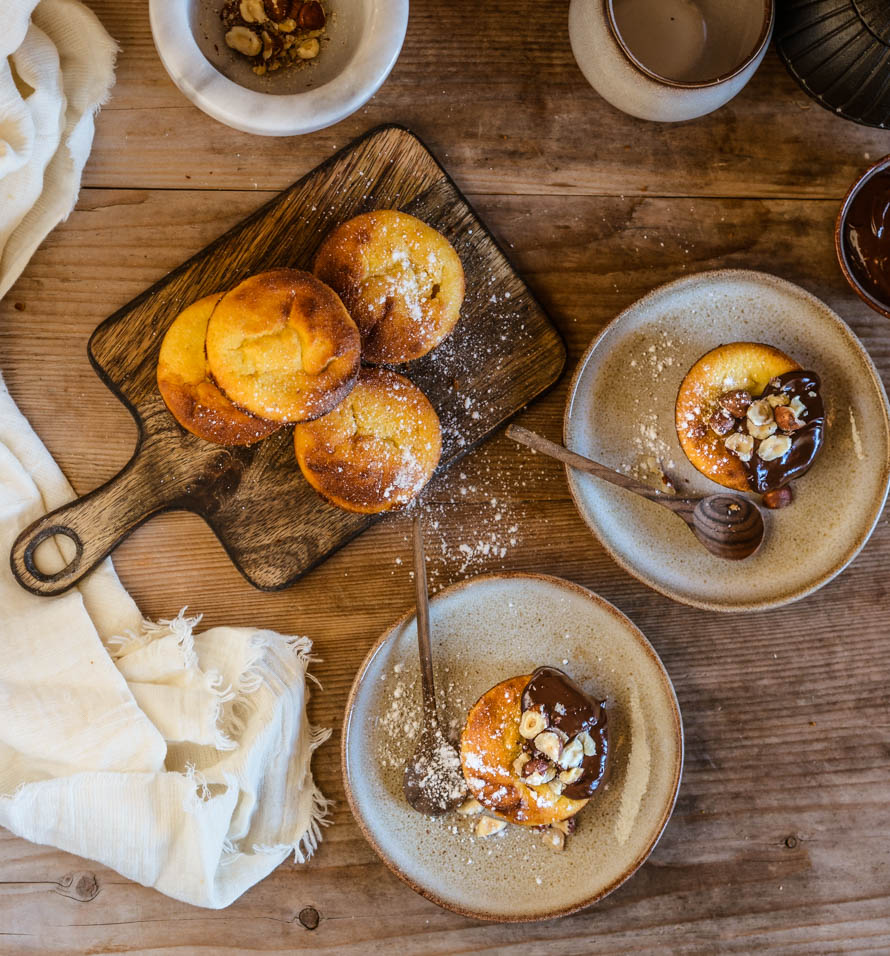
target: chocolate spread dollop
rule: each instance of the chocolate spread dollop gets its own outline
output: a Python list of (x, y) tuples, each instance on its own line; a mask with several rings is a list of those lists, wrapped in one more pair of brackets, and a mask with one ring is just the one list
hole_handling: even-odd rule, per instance
[(589, 798), (601, 783), (605, 773), (609, 754), (607, 719), (604, 703), (595, 701), (578, 686), (568, 675), (554, 667), (545, 666), (536, 669), (523, 692), (521, 701), (522, 711), (537, 710), (546, 715), (549, 727), (555, 728), (565, 734), (570, 741), (583, 732), (588, 733), (594, 745), (594, 754), (584, 756), (581, 766), (583, 774), (575, 783), (565, 786), (561, 794), (577, 801)]
[(875, 299), (886, 306), (890, 305), (890, 172), (884, 171), (871, 176), (860, 188), (851, 201), (844, 219), (842, 234), (843, 251), (851, 272), (867, 292)]
[(789, 450), (781, 457), (765, 462), (755, 453), (748, 462), (743, 462), (747, 481), (752, 490), (761, 493), (781, 487), (804, 474), (811, 466), (824, 441), (825, 423), (825, 413), (820, 391), (821, 382), (817, 373), (807, 370), (786, 372), (772, 380), (760, 397), (764, 398), (785, 392), (791, 399), (798, 396), (806, 411), (802, 416), (803, 426), (790, 434), (791, 442)]

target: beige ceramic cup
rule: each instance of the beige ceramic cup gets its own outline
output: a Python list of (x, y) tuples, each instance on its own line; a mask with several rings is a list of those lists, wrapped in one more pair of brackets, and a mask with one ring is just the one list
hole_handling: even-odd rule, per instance
[(684, 121), (717, 110), (737, 94), (749, 80), (764, 57), (772, 33), (775, 16), (775, 0), (581, 0), (572, 0), (569, 15), (569, 33), (575, 59), (590, 84), (611, 104), (632, 116), (655, 121)]

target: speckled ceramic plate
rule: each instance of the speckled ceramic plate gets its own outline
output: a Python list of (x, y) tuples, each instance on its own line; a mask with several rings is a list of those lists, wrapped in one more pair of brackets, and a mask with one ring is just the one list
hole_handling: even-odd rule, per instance
[(547, 663), (562, 668), (592, 694), (607, 700), (612, 750), (610, 776), (579, 815), (579, 826), (560, 854), (543, 846), (538, 833), (515, 826), (487, 839), (473, 836), (472, 822), (453, 813), (440, 818), (423, 817), (408, 806), (401, 791), (402, 768), (413, 750), (421, 704), (415, 618), (411, 611), (376, 643), (358, 673), (347, 704), (342, 746), (343, 773), (351, 809), (364, 834), (388, 867), (419, 893), (442, 906), (473, 918), (506, 921), (531, 921), (563, 915), (599, 900), (633, 874), (651, 853), (672, 812), (681, 777), (683, 757), (682, 722), (671, 682), (652, 646), (630, 620), (600, 597), (572, 583), (543, 575), (507, 574), (478, 576), (441, 592), (431, 600), (432, 644), (441, 710), (456, 739), (471, 705), (494, 684)]
[(683, 278), (654, 290), (617, 317), (592, 344), (581, 361), (570, 386), (564, 425), (566, 446), (616, 469), (648, 471), (660, 461), (677, 475), (688, 493), (713, 494), (721, 488), (694, 469), (680, 448), (674, 425), (675, 400), (683, 377), (699, 356), (724, 342), (746, 340), (774, 345), (821, 375), (828, 424), (825, 445), (809, 473), (794, 483), (795, 502), (785, 510), (765, 511), (766, 535), (759, 552), (744, 561), (730, 562), (707, 553), (680, 519), (671, 518), (658, 506), (598, 480), (569, 470), (569, 487), (581, 515), (618, 563), (646, 584), (680, 602), (713, 610), (738, 611), (775, 607), (806, 596), (842, 571), (866, 543), (881, 513), (890, 482), (890, 430), (887, 397), (870, 357), (846, 324), (820, 300), (791, 283), (767, 274), (741, 270), (722, 270)]

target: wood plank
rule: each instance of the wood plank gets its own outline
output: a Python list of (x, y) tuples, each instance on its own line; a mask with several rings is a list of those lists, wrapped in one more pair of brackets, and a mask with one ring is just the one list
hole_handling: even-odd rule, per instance
[(334, 127), (308, 136), (261, 139), (233, 131), (202, 114), (182, 96), (164, 72), (151, 41), (147, 5), (139, 0), (88, 0), (121, 47), (117, 87), (98, 119), (96, 140), (85, 175), (86, 185), (107, 187), (228, 188), (280, 190), (356, 136), (379, 123), (398, 121), (415, 130), (444, 162), (464, 191), (478, 193), (641, 194), (715, 196), (804, 196), (840, 199), (859, 172), (888, 151), (888, 133), (847, 123), (806, 98), (771, 48), (754, 78), (736, 99), (712, 116), (681, 124), (652, 124), (629, 117), (610, 106), (591, 89), (573, 60), (567, 32), (568, 2), (541, 5), (530, 0), (491, 0), (483, 5), (413, 0), (404, 49), (389, 79), (366, 107)]
[[(350, 818), (339, 776), (338, 734), (347, 690), (367, 647), (411, 603), (409, 515), (389, 517), (286, 592), (262, 595), (243, 582), (208, 529), (194, 516), (166, 514), (138, 530), (115, 555), (117, 568), (146, 614), (169, 615), (188, 602), (207, 624), (254, 624), (312, 636), (322, 660), (314, 668), (324, 687), (309, 704), (312, 720), (335, 728), (335, 737), (317, 753), (314, 770), (325, 792), (338, 802), (320, 851), (306, 868), (287, 863), (224, 912), (205, 912), (167, 899), (90, 862), (0, 833), (0, 950), (12, 952), (248, 952), (410, 953), (749, 952), (770, 948), (790, 953), (881, 952), (890, 948), (890, 852), (882, 838), (890, 806), (886, 679), (881, 666), (890, 616), (886, 566), (890, 548), (888, 512), (864, 552), (841, 577), (798, 605), (752, 615), (728, 616), (686, 608), (646, 589), (611, 561), (574, 512), (560, 466), (539, 456), (524, 457), (500, 434), (432, 486), (425, 507), (438, 526), (430, 541), (430, 577), (434, 588), (485, 569), (541, 570), (590, 586), (630, 615), (655, 644), (676, 684), (687, 732), (686, 769), (676, 812), (650, 862), (623, 888), (586, 912), (541, 926), (491, 926), (448, 914), (410, 892), (379, 863)], [(890, 381), (890, 343), (886, 322), (863, 306), (844, 285), (829, 241), (834, 202), (759, 200), (477, 195), (472, 198), (569, 342), (570, 370), (595, 331), (650, 287), (686, 272), (726, 265), (768, 269), (807, 287), (847, 317)], [(262, 202), (256, 193), (93, 189), (84, 193), (78, 211), (49, 238), (0, 307), (0, 364), (11, 391), (80, 492), (112, 474), (127, 459), (136, 435), (128, 414), (92, 373), (85, 342), (98, 321)], [(558, 439), (567, 377), (520, 418), (523, 423)], [(93, 873), (99, 892), (87, 901), (66, 895)], [(314, 931), (299, 921), (308, 906), (321, 916)], [(506, 554), (476, 549), (492, 533)]]

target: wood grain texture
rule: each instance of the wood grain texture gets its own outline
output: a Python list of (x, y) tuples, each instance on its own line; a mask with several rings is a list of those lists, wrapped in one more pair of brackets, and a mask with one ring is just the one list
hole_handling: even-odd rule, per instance
[[(192, 511), (208, 521), (240, 572), (259, 589), (273, 590), (288, 586), (380, 518), (345, 511), (321, 498), (301, 476), (294, 455), (292, 429), (283, 429), (251, 447), (219, 446), (185, 431), (170, 414), (157, 388), (158, 354), (167, 329), (186, 306), (209, 294), (230, 289), (251, 275), (276, 268), (310, 269), (315, 252), (328, 231), (356, 215), (374, 209), (399, 208), (436, 227), (456, 249), (464, 268), (466, 292), (457, 328), (445, 342), (422, 358), (399, 367), (430, 398), (442, 425), (441, 473), (556, 380), (565, 362), (565, 347), (546, 315), (449, 178), (414, 135), (391, 125), (369, 133), (314, 170), (111, 316), (92, 335), (87, 349), (100, 376), (130, 409), (140, 430), (136, 450), (125, 468), (105, 485), (35, 521), (14, 543), (10, 559), (18, 582), (36, 593), (52, 596), (72, 586), (150, 516), (169, 509)], [(35, 560), (36, 546), (53, 535), (69, 537), (76, 546), (70, 564), (54, 574), (42, 574)]]
[[(424, 497), (431, 588), (498, 568), (554, 573), (592, 588), (629, 615), (653, 642), (675, 683), (686, 726), (686, 765), (677, 809), (651, 859), (630, 881), (594, 908), (553, 923), (526, 927), (483, 925), (440, 910), (401, 885), (376, 858), (350, 818), (339, 776), (338, 738), (346, 695), (356, 669), (375, 638), (413, 603), (409, 515), (384, 519), (287, 591), (261, 594), (242, 580), (208, 527), (193, 514), (164, 514), (137, 530), (115, 553), (116, 568), (145, 613), (158, 618), (190, 604), (206, 624), (249, 624), (312, 636), (321, 661), (313, 667), (323, 686), (310, 700), (311, 719), (336, 731), (314, 760), (324, 793), (338, 801), (323, 845), (307, 868), (287, 863), (224, 912), (207, 912), (173, 902), (94, 863), (0, 833), (0, 951), (14, 953), (222, 953), (306, 951), (335, 954), (511, 953), (556, 956), (599, 953), (884, 953), (890, 950), (890, 736), (886, 635), (890, 626), (890, 515), (886, 511), (868, 545), (842, 576), (797, 605), (735, 617), (683, 607), (645, 588), (612, 562), (573, 510), (560, 463), (522, 453), (500, 434), (434, 481)], [(405, 51), (389, 81), (363, 112), (330, 130), (299, 139), (264, 141), (231, 133), (192, 109), (166, 78), (152, 49), (142, 2), (95, 0), (94, 8), (123, 45), (114, 97), (98, 118), (98, 136), (86, 173), (87, 187), (74, 214), (48, 237), (0, 308), (0, 368), (14, 397), (81, 494), (99, 485), (124, 465), (137, 437), (132, 418), (92, 372), (85, 344), (98, 323), (354, 136), (378, 122), (396, 120), (416, 127), (440, 155), (562, 332), (572, 369), (594, 333), (651, 287), (686, 273), (722, 266), (761, 268), (803, 285), (848, 320), (890, 385), (890, 326), (850, 292), (835, 261), (831, 232), (841, 195), (858, 168), (890, 148), (890, 134), (852, 127), (806, 102), (771, 53), (750, 85), (725, 109), (694, 123), (655, 127), (618, 114), (589, 90), (571, 60), (565, 29), (566, 2), (545, 8), (530, 2), (444, 5), (414, 0)], [(522, 424), (559, 442), (568, 375), (521, 416)], [(66, 895), (86, 874), (93, 874), (99, 891), (90, 901)], [(506, 550), (476, 550), (491, 533)]]

